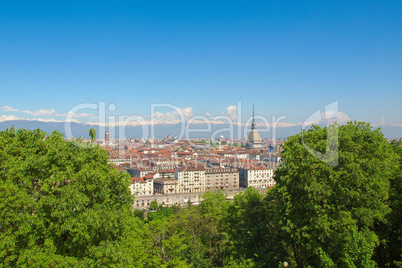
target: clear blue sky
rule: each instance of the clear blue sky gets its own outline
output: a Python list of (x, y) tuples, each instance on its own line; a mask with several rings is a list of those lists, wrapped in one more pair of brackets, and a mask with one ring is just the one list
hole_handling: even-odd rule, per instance
[[(385, 120), (389, 124), (402, 124), (402, 1), (393, 1), (124, 1), (2, 1), (0, 5), (0, 106), (31, 111), (55, 109), (57, 113), (65, 113), (73, 106), (83, 102), (107, 101), (116, 105), (118, 114), (149, 114), (151, 103), (169, 103), (181, 107), (192, 107), (193, 114), (220, 115), (228, 107), (241, 101), (245, 116), (251, 113), (252, 104), (256, 105), (256, 113), (264, 116), (287, 115), (287, 122), (299, 122), (315, 111), (338, 99), (340, 111), (353, 120), (363, 120), (375, 123)], [(3, 109), (0, 114), (30, 117), (36, 116)]]

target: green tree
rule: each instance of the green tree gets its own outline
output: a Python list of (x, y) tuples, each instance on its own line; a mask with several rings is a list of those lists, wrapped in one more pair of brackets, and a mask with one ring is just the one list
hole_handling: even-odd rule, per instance
[(157, 209), (155, 210), (157, 211), (153, 211), (149, 213), (148, 212), (148, 217), (147, 222), (154, 221), (152, 220), (159, 219), (167, 220), (171, 217), (170, 216), (174, 214), (174, 208), (159, 206), (152, 206)]
[(145, 219), (144, 210), (134, 210), (134, 216), (138, 217), (140, 220), (144, 220)]
[(178, 267), (191, 267), (186, 258), (185, 253), (188, 250), (189, 246), (186, 242), (186, 238), (185, 233), (176, 230), (172, 228), (172, 224), (169, 218), (160, 218), (160, 217), (152, 220), (144, 226), (144, 248), (148, 256), (146, 267), (167, 267), (171, 268)]
[(379, 236), (381, 242), (375, 253), (375, 260), (380, 267), (402, 267), (402, 190), (402, 141), (392, 140), (391, 144), (394, 150), (399, 155), (399, 168), (391, 180), (389, 204), (392, 212), (386, 216), (388, 222), (379, 224), (376, 227), (376, 232)]
[(149, 208), (151, 210), (157, 210), (159, 207), (158, 202), (157, 204), (157, 200), (156, 202), (155, 200), (151, 202)]
[(264, 195), (259, 191), (253, 187), (248, 187), (245, 191), (240, 193), (234, 197), (233, 202), (229, 204), (229, 207), (225, 216), (226, 227), (225, 228), (232, 246), (227, 248), (225, 263), (229, 260), (234, 258), (236, 261), (245, 260), (253, 260), (256, 267), (265, 266), (271, 267), (277, 265), (279, 251), (275, 250), (277, 244), (282, 242), (272, 235), (276, 229), (272, 223), (272, 211), (269, 206), (273, 203), (264, 200)]
[[(341, 126), (334, 125), (330, 128), (338, 128), (339, 139), (336, 145), (338, 149), (338, 164), (334, 167), (323, 162), (315, 157), (306, 149), (306, 145), (314, 150), (322, 153), (334, 144), (327, 144), (327, 132), (329, 127), (321, 128), (315, 125), (310, 130), (291, 137), (284, 143), (282, 155), (284, 162), (275, 174), (276, 186), (272, 191), (271, 197), (279, 226), (284, 234), (284, 250), (288, 250), (291, 263), (301, 267), (311, 266), (316, 267), (375, 267), (375, 262), (371, 259), (374, 249), (378, 243), (378, 238), (373, 229), (375, 223), (384, 221), (386, 215), (389, 211), (387, 200), (389, 195), (389, 182), (397, 168), (397, 157), (390, 145), (383, 136), (380, 130), (372, 130), (369, 124), (357, 122)], [(335, 154), (328, 156), (334, 158)]]
[(88, 131), (89, 133), (89, 135), (91, 139), (91, 142), (95, 142), (94, 141), (96, 137), (96, 130), (93, 128), (92, 128)]
[(219, 225), (223, 224), (223, 217), (226, 215), (229, 204), (226, 200), (227, 196), (224, 191), (216, 191), (214, 192), (206, 192), (200, 195), (201, 202), (199, 205), (199, 209), (204, 218), (208, 218), (215, 222)]
[(227, 227), (225, 223), (225, 218), (229, 205), (229, 201), (226, 200), (227, 196), (224, 191), (216, 191), (214, 192), (207, 192), (200, 195), (201, 202), (198, 207), (202, 220), (205, 222), (205, 233), (203, 234), (203, 238), (206, 243), (206, 254), (211, 261), (212, 265), (220, 267), (224, 264), (224, 255), (229, 243), (225, 231)]
[(107, 152), (97, 146), (85, 147), (66, 142), (61, 134), (54, 132), (49, 135), (40, 130), (16, 130), (12, 128), (0, 133), (0, 260), (1, 266), (32, 266), (36, 267), (57, 266), (63, 267), (82, 266), (127, 266), (134, 265), (141, 266), (146, 256), (141, 248), (141, 242), (138, 235), (140, 226), (139, 219), (135, 218), (132, 212), (133, 199), (128, 188), (130, 177), (127, 173), (120, 172), (108, 164)]
[(178, 233), (184, 239), (181, 241), (189, 247), (183, 252), (183, 257), (191, 264), (195, 267), (211, 267), (211, 261), (207, 253), (208, 249), (207, 239), (209, 229), (204, 219), (201, 215), (199, 211), (197, 206), (191, 205), (181, 211), (173, 216), (171, 222), (171, 231), (174, 233)]

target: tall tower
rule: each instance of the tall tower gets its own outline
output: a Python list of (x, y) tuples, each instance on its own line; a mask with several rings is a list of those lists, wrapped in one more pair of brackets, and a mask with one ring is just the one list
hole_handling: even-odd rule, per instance
[(251, 129), (248, 135), (248, 140), (246, 146), (246, 148), (251, 149), (261, 149), (262, 147), (262, 141), (258, 132), (256, 129), (255, 117), (254, 112), (254, 104), (253, 107), (253, 118), (251, 126)]
[(105, 136), (105, 145), (108, 146), (109, 146), (109, 131), (106, 131)]
[(253, 118), (251, 128), (253, 131), (255, 128), (255, 119), (254, 108), (254, 104), (253, 106)]

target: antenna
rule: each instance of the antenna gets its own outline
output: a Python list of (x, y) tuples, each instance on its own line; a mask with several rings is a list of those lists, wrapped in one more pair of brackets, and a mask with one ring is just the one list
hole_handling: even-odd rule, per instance
[(253, 106), (253, 114), (252, 127), (251, 129), (255, 129), (255, 121), (254, 108), (254, 104)]

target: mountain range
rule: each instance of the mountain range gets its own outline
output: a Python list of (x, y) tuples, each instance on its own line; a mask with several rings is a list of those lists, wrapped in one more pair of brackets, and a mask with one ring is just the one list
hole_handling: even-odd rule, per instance
[[(231, 125), (225, 124), (211, 124), (211, 129), (209, 130), (207, 124), (199, 124), (192, 126), (191, 131), (186, 134), (181, 124), (159, 124), (153, 126), (153, 131), (150, 126), (143, 129), (142, 126), (127, 126), (123, 129), (125, 133), (121, 133), (121, 137), (134, 138), (148, 138), (152, 135), (156, 138), (164, 138), (170, 135), (173, 137), (178, 137), (182, 134), (182, 138), (219, 138), (223, 135), (226, 139), (231, 137), (230, 132), (232, 132), (232, 138), (238, 138), (239, 134), (243, 138), (247, 137), (248, 128), (240, 127), (233, 125), (233, 130), (229, 130)], [(20, 128), (29, 129), (40, 129), (48, 133), (55, 131), (63, 132), (67, 137), (65, 122), (46, 122), (31, 120), (14, 120), (8, 121), (0, 122), (0, 131), (3, 131), (13, 126), (18, 129)], [(110, 127), (101, 127), (97, 125), (92, 125), (81, 123), (71, 123), (71, 134), (76, 138), (80, 137), (85, 138), (89, 138), (88, 130), (95, 127), (98, 138), (104, 138), (104, 134), (108, 129), (111, 138), (116, 137), (120, 137), (119, 127), (114, 128)], [(257, 128), (262, 138), (270, 137), (283, 138), (299, 133), (301, 130), (301, 126), (293, 126), (291, 127), (278, 127), (275, 133), (271, 130)], [(390, 127), (384, 125), (381, 129), (385, 137), (390, 139), (401, 138), (402, 134), (402, 127), (394, 126)]]

